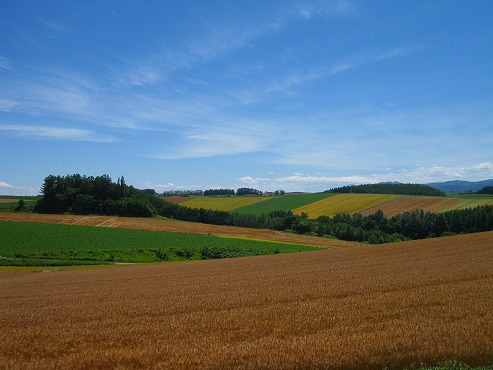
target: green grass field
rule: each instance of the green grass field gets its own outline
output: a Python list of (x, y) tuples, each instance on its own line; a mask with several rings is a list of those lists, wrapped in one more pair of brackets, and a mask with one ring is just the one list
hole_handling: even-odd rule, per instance
[(247, 239), (220, 237), (209, 235), (200, 235), (97, 227), (51, 224), (0, 221), (0, 265), (33, 266), (96, 264), (120, 262), (131, 262), (136, 263), (185, 260), (226, 258), (316, 250), (317, 248), (294, 244), (280, 243)]
[(267, 214), (271, 212), (279, 210), (288, 211), (330, 197), (336, 194), (324, 193), (305, 193), (303, 194), (297, 194), (280, 196), (271, 198), (263, 202), (253, 204), (236, 209), (235, 212), (242, 214)]

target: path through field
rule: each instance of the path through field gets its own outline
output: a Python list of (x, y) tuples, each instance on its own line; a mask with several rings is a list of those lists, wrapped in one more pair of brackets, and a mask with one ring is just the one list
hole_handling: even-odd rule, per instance
[(304, 368), (401, 368), (453, 359), (476, 365), (493, 364), (493, 232), (375, 246), (367, 246), (303, 253), (235, 259), (116, 267), (104, 269), (22, 274), (0, 272), (0, 369), (111, 368), (297, 369)]

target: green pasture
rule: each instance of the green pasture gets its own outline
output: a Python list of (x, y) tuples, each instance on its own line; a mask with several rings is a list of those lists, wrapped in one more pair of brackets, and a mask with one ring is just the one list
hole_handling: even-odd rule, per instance
[(236, 209), (235, 212), (242, 214), (267, 214), (271, 212), (279, 210), (288, 211), (324, 199), (334, 196), (337, 194), (323, 193), (305, 193), (301, 194), (296, 194), (273, 197), (263, 202), (253, 204)]
[(186, 260), (226, 258), (317, 250), (317, 248), (300, 245), (247, 239), (218, 237), (211, 235), (202, 235), (96, 227), (69, 225), (0, 221), (0, 265), (31, 266), (98, 264), (121, 262), (134, 263)]

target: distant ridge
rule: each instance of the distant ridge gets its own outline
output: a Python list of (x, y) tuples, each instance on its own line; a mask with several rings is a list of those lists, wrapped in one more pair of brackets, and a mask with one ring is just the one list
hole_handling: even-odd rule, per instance
[(445, 182), (429, 183), (427, 185), (431, 186), (445, 192), (475, 192), (481, 189), (486, 186), (493, 186), (493, 179), (485, 180), (474, 182), (459, 180), (447, 181)]

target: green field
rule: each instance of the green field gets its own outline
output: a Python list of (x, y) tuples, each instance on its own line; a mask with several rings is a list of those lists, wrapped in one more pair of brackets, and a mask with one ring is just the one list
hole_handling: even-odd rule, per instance
[(257, 203), (236, 209), (235, 212), (242, 214), (267, 214), (271, 212), (279, 210), (288, 211), (335, 195), (336, 194), (324, 193), (305, 193), (301, 194), (297, 194), (280, 196), (271, 198), (263, 202)]
[(217, 210), (222, 211), (229, 211), (249, 205), (261, 202), (268, 201), (271, 197), (251, 196), (233, 196), (229, 197), (219, 196), (202, 196), (198, 197), (194, 197), (184, 202), (180, 203), (180, 205), (192, 208), (200, 208)]
[(34, 266), (39, 265), (71, 265), (113, 263), (118, 262), (136, 263), (185, 260), (226, 258), (316, 250), (318, 248), (301, 245), (235, 238), (219, 237), (211, 235), (201, 235), (108, 228), (69, 225), (0, 221), (0, 265)]

